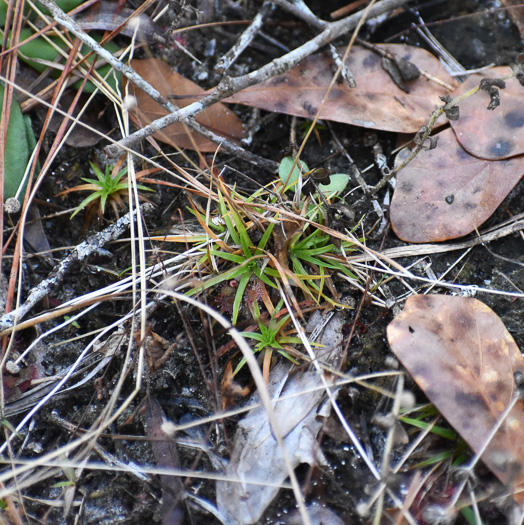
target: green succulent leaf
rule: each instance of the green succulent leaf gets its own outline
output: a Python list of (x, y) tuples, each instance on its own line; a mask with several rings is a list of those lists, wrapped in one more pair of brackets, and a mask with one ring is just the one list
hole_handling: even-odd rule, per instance
[(349, 175), (345, 174), (338, 173), (330, 175), (330, 183), (327, 185), (319, 184), (319, 188), (324, 194), (327, 199), (331, 198), (334, 196), (338, 195), (344, 191), (349, 181)]
[[(20, 59), (39, 73), (51, 69), (51, 76), (58, 78), (61, 73), (60, 68), (51, 67), (54, 62), (60, 61), (60, 56), (64, 62), (63, 52), (67, 55), (70, 50), (64, 41), (57, 37), (53, 37), (45, 38), (40, 36), (33, 39), (34, 34), (30, 28), (24, 28), (20, 33), (20, 42), (22, 42), (18, 49)], [(120, 73), (114, 73), (110, 65), (106, 64), (97, 70), (100, 76), (105, 78), (110, 86), (115, 90), (120, 78)], [(120, 52), (120, 47), (112, 41), (107, 43), (102, 47), (113, 54)], [(84, 86), (83, 91), (86, 93), (93, 93), (97, 87), (89, 80)], [(97, 57), (96, 53), (91, 53), (84, 67), (88, 67)], [(79, 52), (83, 55), (87, 55), (91, 51), (88, 47), (84, 45)], [(82, 81), (78, 81), (73, 85), (77, 90), (80, 86)], [(92, 37), (99, 42), (102, 38), (99, 34)]]

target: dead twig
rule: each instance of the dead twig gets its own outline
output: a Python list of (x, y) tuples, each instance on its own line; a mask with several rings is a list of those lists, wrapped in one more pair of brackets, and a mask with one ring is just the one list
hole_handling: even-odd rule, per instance
[[(79, 262), (84, 260), (91, 255), (100, 251), (104, 245), (120, 237), (130, 226), (131, 222), (135, 220), (137, 213), (136, 211), (131, 214), (129, 213), (119, 219), (116, 223), (111, 225), (103, 231), (92, 236), (74, 248), (70, 254), (66, 257), (54, 268), (49, 277), (33, 288), (24, 304), (0, 318), (0, 331), (13, 328), (16, 322), (24, 318), (28, 313), (38, 302), (49, 294), (58, 284), (62, 282), (67, 274), (74, 265)], [(151, 205), (145, 203), (142, 207), (143, 212), (147, 211)]]
[(214, 68), (217, 73), (222, 74), (226, 72), (229, 68), (249, 45), (256, 36), (261, 28), (266, 17), (271, 11), (274, 5), (270, 2), (265, 2), (246, 30), (242, 34), (237, 41), (229, 51), (219, 59)]
[[(109, 157), (115, 157), (122, 148), (129, 148), (154, 133), (176, 122), (185, 121), (190, 128), (216, 143), (222, 144), (223, 149), (233, 154), (253, 158), (252, 154), (240, 147), (230, 143), (194, 122), (191, 118), (213, 104), (222, 100), (241, 90), (288, 71), (305, 58), (338, 37), (352, 30), (362, 17), (362, 13), (357, 13), (337, 22), (327, 24), (326, 28), (317, 36), (303, 45), (257, 70), (236, 78), (224, 77), (217, 87), (206, 97), (183, 108), (179, 109), (167, 101), (153, 88), (142, 79), (128, 66), (123, 64), (108, 53), (76, 26), (74, 22), (57, 7), (52, 0), (43, 0), (44, 4), (50, 9), (57, 21), (77, 36), (105, 59), (117, 70), (123, 73), (128, 79), (146, 92), (156, 101), (172, 113), (154, 121), (140, 130), (122, 139), (118, 143), (107, 146), (105, 150)], [(403, 5), (408, 0), (383, 0), (369, 9), (369, 16), (374, 17)], [(271, 161), (266, 161), (261, 167), (266, 168)]]

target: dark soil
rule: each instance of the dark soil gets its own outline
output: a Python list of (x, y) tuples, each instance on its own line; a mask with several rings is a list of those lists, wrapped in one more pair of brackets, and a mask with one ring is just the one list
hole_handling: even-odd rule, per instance
[[(143, 406), (151, 398), (157, 399), (167, 418), (177, 424), (210, 416), (221, 410), (220, 388), (225, 366), (233, 356), (233, 351), (218, 359), (215, 351), (231, 339), (199, 311), (165, 299), (157, 304), (148, 319), (149, 329), (177, 346), (161, 368), (153, 371), (147, 366), (139, 392), (97, 441), (102, 450), (126, 464), (154, 466), (159, 462), (149, 438), (145, 439)], [(64, 469), (40, 470), (42, 478), (22, 487), (25, 523), (179, 523), (166, 515), (163, 505), (169, 491), (162, 477), (151, 475), (141, 477), (108, 469), (77, 471), (73, 506), (66, 517), (63, 508), (49, 502), (64, 502)], [(477, 68), (488, 64), (507, 65), (522, 48), (521, 36), (506, 12), (494, 1), (421, 1), (408, 4), (418, 10), (435, 37), (465, 68)], [(14, 453), (31, 460), (65, 446), (74, 438), (70, 430), (59, 424), (54, 414), (84, 430), (96, 424), (120, 378), (129, 341), (125, 340), (102, 370), (79, 387), (60, 394), (45, 403), (13, 443)], [(330, 508), (344, 523), (370, 523), (372, 518), (358, 515), (359, 505), (370, 500), (375, 488), (375, 481), (334, 417), (318, 437), (328, 465), (315, 468), (300, 466), (296, 472), (309, 504)], [(386, 340), (386, 328), (403, 302), (393, 300), (407, 293), (400, 281), (390, 281), (391, 310), (372, 305), (360, 292), (335, 279), (337, 290), (352, 297), (356, 308), (347, 314), (347, 336), (352, 335), (349, 353), (341, 371), (354, 376), (401, 369)], [(81, 214), (70, 221), (70, 214), (53, 216), (46, 203), (73, 208), (84, 198), (79, 192), (58, 200), (56, 193), (81, 182), (81, 177), (91, 177), (88, 161), (103, 158), (102, 143), (95, 148), (63, 147), (39, 192), (44, 228), (52, 249), (64, 250), (52, 254), (55, 262), (97, 229), (97, 225), (83, 226)], [(334, 140), (336, 134), (359, 169), (373, 166), (365, 175), (367, 184), (376, 184), (382, 176), (374, 164), (373, 144), (380, 143), (391, 167), (397, 135), (332, 123), (309, 141), (302, 155), (310, 168), (322, 167), (333, 173), (349, 173), (348, 161)], [(512, 292), (524, 290), (522, 237), (512, 236), (472, 249), (445, 279), (450, 282)], [(47, 336), (38, 356), (44, 377), (59, 374), (73, 364), (96, 332), (125, 316), (133, 307), (127, 296), (100, 305), (70, 326)], [(203, 61), (200, 65), (178, 51), (156, 46), (139, 52), (164, 58), (182, 74), (210, 88), (220, 79), (211, 71), (216, 60), (229, 49), (243, 29), (244, 25), (226, 25), (188, 33), (185, 46)], [(131, 265), (129, 242), (105, 246), (109, 251), (75, 267), (41, 307), (41, 311), (118, 281), (118, 273)], [(371, 389), (352, 385), (340, 390), (338, 399), (344, 416), (378, 466), (389, 430), (377, 424), (375, 416), (389, 413), (392, 402)], [(248, 149), (257, 155), (277, 161), (294, 149), (289, 140), (292, 117), (262, 112), (258, 118), (261, 125)], [(156, 207), (145, 217), (149, 235), (164, 235), (180, 217), (191, 221), (186, 192), (159, 185), (150, 198)], [(181, 492), (215, 503), (215, 482), (190, 477), (193, 471), (215, 472), (214, 460), (199, 451), (180, 444), (178, 463), (163, 465), (187, 472)], [(402, 42), (427, 47), (411, 25), (419, 23), (413, 11), (402, 13), (381, 24), (363, 28), (361, 37), (372, 42)], [(229, 458), (238, 416), (194, 428), (192, 434), (177, 433), (180, 442), (198, 438), (207, 442), (215, 457)], [(523, 298), (485, 293), (475, 295), (499, 315), (520, 348), (524, 348)], [(244, 174), (264, 186), (276, 176), (221, 152), (216, 160), (219, 167), (232, 167), (224, 173), (224, 181), (249, 194), (259, 189)], [(314, 35), (303, 23), (276, 9), (268, 21), (266, 32), (290, 50)], [(430, 435), (401, 473), (387, 483), (402, 499), (408, 494), (413, 474), (408, 468), (456, 445)], [(225, 2), (216, 5), (202, 1), (197, 7), (212, 20), (232, 21), (252, 19), (260, 5)], [(283, 52), (263, 39), (257, 39), (230, 71), (234, 76), (259, 67)], [(446, 463), (415, 514), (419, 523), (432, 523), (424, 513), (431, 505), (444, 505), (450, 493), (452, 471)], [(292, 491), (282, 490), (259, 523), (288, 524), (296, 505)], [(22, 297), (48, 274), (54, 262), (29, 256), (23, 265)], [(488, 221), (493, 226), (524, 210), (522, 181)], [(186, 497), (182, 524), (219, 523), (216, 518)], [(480, 508), (485, 523), (508, 523), (507, 508), (488, 498)], [(178, 248), (169, 243), (154, 242), (148, 248), (149, 263), (161, 265)], [(453, 252), (425, 257), (437, 277), (454, 264), (459, 255)], [(388, 228), (377, 239), (371, 235), (366, 244), (377, 250), (403, 245)], [(501, 489), (493, 476), (479, 467), (477, 494)], [(369, 200), (356, 208), (357, 217), (364, 216), (363, 231), (368, 231), (378, 218)], [(322, 19), (329, 19), (329, 13), (342, 6), (341, 2), (313, 2), (309, 8)], [(134, 371), (125, 378), (118, 402), (123, 403), (133, 391), (137, 378)], [(9, 410), (14, 398), (6, 403), (9, 423), (16, 427), (28, 410)], [(407, 374), (406, 386), (421, 404), (428, 401)], [(376, 380), (374, 384), (392, 392), (395, 388), (395, 376)], [(387, 498), (381, 523), (388, 523), (396, 506)], [(250, 108), (233, 107), (246, 123), (252, 115)], [(61, 319), (44, 322), (40, 329), (45, 332), (59, 325)], [(188, 6), (183, 23), (195, 23), (195, 11)], [(349, 207), (363, 195), (357, 190), (345, 198)], [(108, 105), (103, 119), (116, 127), (116, 120)], [(235, 379), (244, 386), (251, 382), (246, 369)], [(143, 143), (143, 154), (152, 157), (158, 155), (150, 145)], [(392, 456), (399, 459), (407, 447), (399, 442)], [(106, 462), (95, 449), (89, 459), (95, 462)], [(414, 263), (415, 257), (397, 261), (405, 267)], [(213, 54), (205, 53), (214, 38), (216, 45)], [(129, 358), (138, 361), (135, 343)], [(454, 523), (468, 523), (460, 513)], [(238, 396), (235, 407), (241, 407), (246, 401)], [(6, 259), (3, 272), (10, 273), (10, 263)], [(115, 219), (107, 214), (102, 227)], [(204, 299), (213, 304), (212, 292)], [(80, 462), (74, 451), (68, 457)], [(434, 293), (450, 293), (441, 288)], [(197, 155), (187, 154), (198, 163)], [(347, 37), (336, 44), (347, 44)], [(377, 196), (381, 203), (384, 191)]]

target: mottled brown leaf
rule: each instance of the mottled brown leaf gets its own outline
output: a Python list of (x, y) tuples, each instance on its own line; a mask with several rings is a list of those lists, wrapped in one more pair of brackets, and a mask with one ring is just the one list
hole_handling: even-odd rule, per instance
[[(499, 90), (501, 105), (493, 110), (487, 110), (490, 99), (489, 94), (482, 91), (466, 99), (460, 103), (460, 119), (451, 123), (459, 141), (466, 150), (473, 155), (484, 159), (495, 160), (508, 158), (524, 153), (524, 88), (515, 77), (505, 80), (506, 87)], [(483, 78), (502, 78), (511, 73), (511, 69), (507, 67), (499, 67), (488, 70), (483, 75), (473, 75), (467, 80), (452, 94), (453, 98), (477, 86)]]
[[(433, 111), (442, 104), (439, 97), (448, 93), (443, 87), (422, 77), (407, 84), (411, 92), (407, 93), (398, 88), (381, 66), (381, 57), (369, 50), (356, 46), (352, 50), (346, 62), (356, 79), (358, 87), (350, 88), (341, 82), (335, 85), (320, 112), (319, 118), (370, 128), (406, 133), (416, 132), (426, 122)], [(271, 111), (294, 115), (311, 119), (315, 116), (333, 76), (332, 60), (327, 54), (317, 54), (309, 57), (287, 73), (241, 91), (227, 100)], [(426, 71), (452, 85), (457, 85), (434, 56), (422, 49), (403, 45), (388, 45), (383, 47), (401, 57), (414, 62), (421, 70)]]
[[(514, 378), (514, 372), (524, 372), (524, 360), (515, 342), (498, 316), (488, 307), (477, 299), (436, 295), (417, 295), (409, 298), (401, 314), (388, 326), (387, 333), (391, 348), (426, 395), (475, 452), (481, 451), (500, 418), (512, 401), (516, 390)], [(491, 440), (482, 456), (483, 461), (503, 483), (514, 483), (514, 490), (524, 487), (524, 469), (521, 464), (524, 459), (524, 401), (518, 401)]]
[[(495, 210), (520, 179), (524, 171), (524, 156), (498, 161), (484, 160), (471, 155), (461, 147), (451, 129), (447, 129), (440, 133), (436, 149), (428, 151), (421, 151), (410, 164), (399, 172), (395, 191), (391, 205), (391, 220), (393, 228), (398, 237), (407, 242), (419, 243), (441, 241), (460, 237), (469, 234), (481, 225)], [(401, 162), (410, 153), (406, 150), (402, 150), (397, 157), (396, 162)]]
[[(183, 107), (195, 102), (204, 91), (198, 85), (174, 71), (164, 62), (158, 59), (151, 58), (143, 60), (133, 60), (130, 65), (141, 77), (153, 86), (165, 97), (175, 96), (184, 97), (177, 99), (170, 99), (174, 104)], [(223, 104), (217, 103), (198, 114), (195, 120), (212, 131), (234, 142), (239, 141), (244, 135), (244, 129), (239, 118)], [(168, 127), (154, 134), (155, 138), (165, 143), (185, 149), (198, 150), (204, 152), (215, 152), (218, 146), (197, 133), (191, 131), (182, 121)], [(144, 126), (169, 113), (140, 89), (129, 82), (129, 93), (137, 98), (137, 103), (130, 113), (136, 125), (140, 127)]]

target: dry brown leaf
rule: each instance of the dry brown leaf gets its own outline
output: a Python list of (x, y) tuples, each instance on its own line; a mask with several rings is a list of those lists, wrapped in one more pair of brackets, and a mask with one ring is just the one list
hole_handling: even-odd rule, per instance
[[(415, 295), (407, 300), (403, 311), (388, 327), (387, 332), (389, 343), (394, 352), (426, 395), (475, 452), (481, 451), (501, 416), (514, 399), (516, 389), (514, 377), (515, 372), (524, 372), (524, 360), (515, 342), (498, 316), (488, 307), (477, 299), (437, 295)], [(524, 459), (524, 401), (518, 401), (491, 440), (482, 456), (483, 461), (504, 484), (514, 483), (514, 490), (524, 487), (524, 470), (522, 463)]]
[[(442, 104), (439, 98), (448, 92), (445, 88), (423, 77), (408, 83), (410, 92), (406, 93), (397, 87), (381, 66), (381, 57), (369, 50), (356, 46), (352, 50), (346, 62), (357, 81), (357, 88), (350, 88), (344, 84), (336, 84), (320, 112), (319, 118), (370, 128), (405, 133), (414, 133), (426, 122), (433, 111)], [(333, 75), (332, 61), (327, 54), (316, 54), (306, 59), (287, 73), (241, 91), (226, 100), (271, 111), (294, 115), (311, 119), (315, 116)], [(434, 56), (422, 49), (404, 45), (383, 45), (382, 47), (414, 63), (421, 69), (451, 85), (456, 85), (455, 81), (445, 70)]]
[[(398, 237), (407, 242), (419, 243), (441, 241), (461, 237), (475, 230), (490, 216), (520, 179), (524, 172), (524, 156), (498, 161), (489, 161), (472, 156), (461, 147), (451, 129), (440, 132), (437, 147), (432, 150), (420, 152), (410, 164), (399, 172), (390, 212), (392, 226)], [(397, 156), (396, 163), (402, 162), (409, 153), (406, 149)]]
[[(524, 153), (524, 88), (515, 77), (505, 80), (506, 87), (499, 90), (500, 96), (500, 106), (491, 111), (487, 109), (490, 99), (489, 94), (483, 91), (468, 98), (460, 103), (460, 120), (450, 122), (461, 145), (471, 154), (484, 159), (493, 160), (503, 159), (519, 155)], [(487, 71), (482, 75), (474, 75), (467, 79), (451, 96), (455, 97), (477, 86), (483, 78), (502, 78), (512, 73), (509, 67), (497, 67)]]
[(519, 30), (522, 38), (524, 38), (524, 6), (521, 0), (501, 0), (501, 4), (507, 9), (507, 12)]
[[(158, 90), (164, 97), (168, 98), (174, 95), (184, 98), (170, 100), (176, 105), (184, 107), (198, 100), (204, 90), (193, 82), (174, 71), (164, 62), (158, 59), (152, 58), (143, 60), (131, 60), (131, 66), (140, 76)], [(223, 104), (217, 103), (198, 114), (194, 119), (210, 130), (235, 143), (244, 137), (244, 128), (239, 118)], [(203, 152), (215, 152), (218, 146), (197, 133), (190, 130), (183, 122), (178, 122), (154, 134), (155, 138), (165, 143), (185, 149), (197, 150)], [(136, 125), (142, 127), (169, 113), (140, 89), (129, 82), (129, 94), (137, 98), (137, 103), (130, 113)]]

